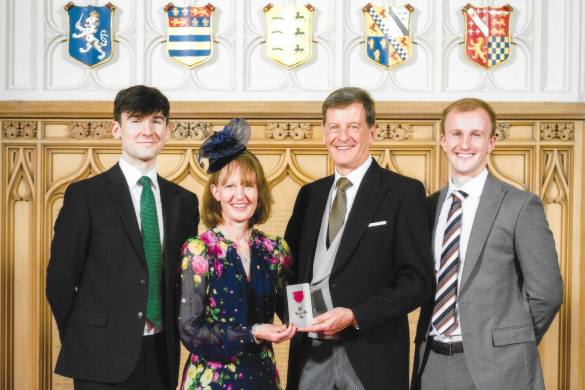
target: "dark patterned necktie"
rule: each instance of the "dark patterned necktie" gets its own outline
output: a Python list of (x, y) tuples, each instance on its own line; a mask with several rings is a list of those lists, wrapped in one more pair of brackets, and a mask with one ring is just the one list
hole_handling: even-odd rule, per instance
[(340, 177), (337, 182), (337, 191), (331, 210), (329, 219), (327, 247), (332, 243), (344, 224), (347, 204), (347, 200), (345, 191), (353, 185), (350, 180), (344, 177)]
[(435, 299), (435, 304), (432, 319), (433, 325), (439, 334), (443, 334), (448, 329), (455, 323), (455, 309), (456, 305), (459, 253), (462, 213), (462, 201), (469, 195), (462, 191), (454, 191), (452, 194), (453, 201), (449, 211), (442, 247), (439, 274)]
[(151, 187), (151, 181), (149, 177), (144, 176), (139, 179), (139, 183), (143, 186), (140, 203), (140, 210), (142, 231), (143, 245), (146, 257), (149, 275), (147, 312), (145, 317), (157, 327), (162, 326), (162, 319), (161, 308), (162, 304), (161, 293), (162, 253), (158, 220), (155, 199)]

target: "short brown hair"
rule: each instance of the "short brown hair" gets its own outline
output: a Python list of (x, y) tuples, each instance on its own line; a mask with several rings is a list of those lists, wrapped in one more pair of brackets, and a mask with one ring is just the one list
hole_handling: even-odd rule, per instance
[(494, 136), (496, 127), (496, 123), (497, 119), (496, 114), (492, 107), (486, 102), (480, 99), (472, 98), (463, 98), (452, 103), (446, 108), (442, 111), (441, 128), (442, 134), (445, 135), (445, 129), (444, 127), (446, 119), (449, 113), (453, 111), (462, 112), (467, 112), (472, 111), (476, 109), (482, 109), (486, 111), (490, 119), (491, 123), (491, 129), (490, 138)]
[(114, 120), (120, 124), (122, 113), (126, 113), (130, 116), (134, 117), (141, 118), (160, 113), (164, 116), (167, 125), (169, 120), (170, 105), (168, 100), (162, 92), (156, 88), (140, 85), (136, 85), (122, 90), (117, 93), (114, 103)]
[(220, 177), (224, 185), (232, 175), (239, 168), (243, 184), (255, 184), (258, 191), (258, 204), (255, 212), (249, 221), (249, 227), (266, 222), (271, 214), (271, 206), (274, 202), (261, 164), (252, 153), (245, 151), (217, 172), (213, 172), (208, 180), (204, 191), (201, 216), (204, 223), (209, 229), (222, 223), (223, 219), (221, 203), (217, 201), (211, 192), (211, 185), (218, 185)]
[(322, 106), (322, 118), (323, 124), (325, 124), (327, 111), (331, 108), (344, 108), (355, 103), (361, 103), (366, 112), (366, 121), (370, 129), (375, 123), (376, 114), (375, 111), (375, 104), (369, 93), (363, 89), (355, 87), (344, 87), (333, 92), (327, 97)]

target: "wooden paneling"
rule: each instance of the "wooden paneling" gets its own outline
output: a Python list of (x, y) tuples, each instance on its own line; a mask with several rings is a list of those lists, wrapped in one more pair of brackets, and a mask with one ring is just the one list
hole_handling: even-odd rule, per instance
[[(1, 139), (0, 144), (0, 217), (2, 234), (0, 241), (0, 387), (8, 389), (72, 389), (71, 381), (52, 374), (59, 347), (58, 335), (44, 294), (46, 269), (53, 227), (67, 185), (104, 171), (117, 162), (121, 146), (108, 132), (112, 107), (111, 102), (0, 102)], [(488, 162), (488, 170), (498, 178), (515, 186), (538, 194), (543, 200), (548, 220), (555, 237), (565, 288), (565, 302), (540, 347), (547, 389), (584, 390), (584, 317), (585, 295), (583, 284), (585, 224), (583, 169), (585, 104), (559, 103), (493, 103), (500, 117), (498, 143)], [(171, 104), (171, 115), (179, 125), (157, 161), (160, 174), (201, 196), (207, 176), (196, 160), (198, 149), (207, 135), (222, 128), (236, 114), (250, 120), (253, 132), (249, 147), (262, 162), (276, 201), (272, 219), (259, 228), (273, 234), (283, 235), (297, 193), (302, 185), (333, 172), (333, 166), (322, 143), (320, 120), (321, 102), (292, 103), (250, 102), (180, 102)], [(430, 194), (445, 185), (449, 176), (448, 163), (440, 146), (440, 112), (448, 103), (381, 102), (377, 104), (379, 131), (371, 153), (383, 167), (419, 179)], [(276, 345), (278, 366), (284, 382), (286, 375), (287, 344)], [(416, 311), (410, 315), (411, 324), (415, 324), (418, 315)]]

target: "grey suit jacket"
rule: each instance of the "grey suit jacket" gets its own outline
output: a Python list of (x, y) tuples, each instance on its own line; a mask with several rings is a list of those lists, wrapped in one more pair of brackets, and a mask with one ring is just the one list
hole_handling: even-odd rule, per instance
[[(458, 303), (465, 357), (477, 389), (545, 389), (537, 346), (552, 322), (562, 303), (563, 297), (563, 286), (553, 236), (546, 220), (541, 200), (530, 192), (519, 190), (488, 175), (473, 224), (466, 255), (458, 297)], [(418, 388), (428, 353), (427, 342), (434, 303), (434, 296), (421, 310), (415, 342), (417, 346), (413, 374), (412, 388)], [(433, 240), (439, 213), (449, 187), (444, 187), (437, 196), (431, 196), (430, 211), (434, 219), (433, 230)]]

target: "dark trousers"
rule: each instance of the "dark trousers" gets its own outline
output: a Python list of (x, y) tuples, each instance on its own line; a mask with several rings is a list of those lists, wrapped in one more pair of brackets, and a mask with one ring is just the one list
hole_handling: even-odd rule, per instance
[(129, 377), (125, 381), (115, 384), (85, 381), (74, 379), (74, 390), (167, 390), (171, 390), (171, 380), (168, 363), (168, 356), (166, 338), (166, 332), (163, 331), (155, 335), (144, 336), (138, 360), (136, 365)]

